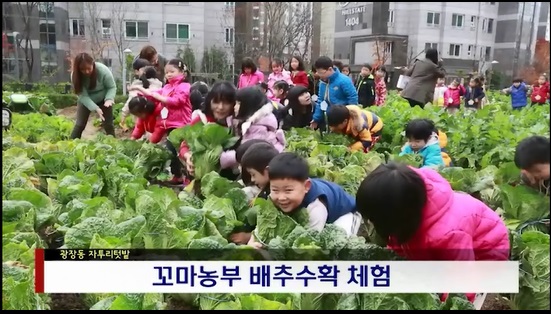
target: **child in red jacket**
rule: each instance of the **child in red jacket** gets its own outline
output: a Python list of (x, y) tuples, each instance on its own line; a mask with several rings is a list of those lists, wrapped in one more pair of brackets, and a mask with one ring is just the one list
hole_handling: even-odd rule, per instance
[(550, 89), (549, 83), (546, 76), (542, 75), (538, 79), (537, 83), (532, 86), (532, 90), (531, 97), (532, 106), (537, 105), (544, 105), (549, 97)]
[(297, 56), (293, 56), (290, 61), (289, 70), (291, 74), (291, 79), (293, 83), (294, 87), (300, 85), (308, 88), (309, 84), (307, 73), (305, 72), (305, 68), (304, 63), (301, 57)]
[[(151, 143), (155, 144), (161, 142), (170, 132), (170, 126), (167, 126), (167, 118), (168, 116), (164, 106), (159, 102), (155, 103), (140, 94), (139, 96), (132, 98), (129, 103), (129, 113), (137, 117), (136, 124), (131, 137), (132, 139), (137, 140), (141, 138), (145, 135)], [(169, 183), (177, 184), (181, 184), (181, 165), (179, 160), (174, 152), (175, 150), (168, 139), (166, 142), (166, 148), (174, 155), (171, 161), (171, 171), (174, 177)]]
[(386, 75), (386, 71), (385, 67), (381, 67), (376, 70), (375, 84), (375, 105), (378, 106), (384, 106), (386, 100), (387, 94), (386, 84), (385, 81)]
[(141, 138), (145, 135), (151, 143), (159, 143), (163, 138), (167, 132), (167, 131), (162, 122), (161, 111), (163, 107), (160, 103), (156, 104), (142, 96), (138, 96), (131, 99), (128, 104), (129, 112), (138, 118), (134, 129), (132, 133), (132, 139), (137, 140)]

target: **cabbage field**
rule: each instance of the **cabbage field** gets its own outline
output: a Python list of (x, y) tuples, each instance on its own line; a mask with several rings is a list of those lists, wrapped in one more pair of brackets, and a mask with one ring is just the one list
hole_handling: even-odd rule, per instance
[[(206, 165), (200, 186), (180, 191), (151, 184), (155, 179), (166, 175), (169, 156), (163, 147), (143, 142), (98, 135), (95, 140), (68, 140), (73, 123), (64, 117), (33, 113), (24, 115), (15, 114), (12, 129), (3, 132), (2, 169), (3, 283), (3, 309), (108, 309), (112, 310), (217, 309), (247, 310), (274, 309), (306, 310), (361, 309), (371, 310), (400, 309), (410, 310), (425, 309), (474, 309), (462, 295), (452, 295), (442, 304), (436, 294), (317, 294), (125, 294), (38, 295), (34, 294), (34, 248), (131, 248), (164, 249), (180, 248), (235, 249), (237, 256), (252, 256), (250, 247), (230, 244), (227, 239), (231, 232), (245, 223), (257, 223), (257, 237), (270, 248), (298, 249), (314, 258), (321, 257), (354, 260), (394, 260), (399, 258), (384, 247), (369, 226), (363, 226), (361, 235), (347, 239), (343, 231), (329, 224), (320, 232), (305, 230), (304, 215), (284, 216), (269, 201), (259, 200), (251, 207), (238, 184), (217, 176), (216, 165)], [(448, 137), (447, 150), (454, 160), (454, 167), (440, 170), (455, 190), (466, 192), (482, 200), (500, 214), (509, 228), (512, 246), (511, 259), (520, 261), (520, 294), (503, 295), (511, 309), (549, 309), (549, 191), (537, 192), (521, 184), (519, 171), (512, 162), (516, 143), (527, 135), (549, 135), (549, 105), (512, 112), (507, 97), (490, 95), (490, 105), (477, 112), (462, 112), (452, 117), (439, 108), (411, 109), (407, 103), (395, 95), (391, 95), (385, 107), (373, 109), (385, 122), (382, 138), (369, 154), (347, 152), (347, 138), (331, 134), (322, 135), (308, 130), (293, 130), (287, 133), (288, 149), (309, 159), (312, 175), (336, 182), (353, 194), (364, 177), (381, 163), (396, 160), (419, 166), (419, 160), (413, 157), (396, 157), (405, 140), (402, 133), (407, 120), (419, 117), (430, 117)], [(192, 132), (180, 131), (170, 138), (188, 138)], [(214, 147), (223, 143), (206, 142), (204, 147)], [(201, 141), (208, 141), (209, 135), (204, 133)], [(210, 128), (214, 135), (221, 130)]]

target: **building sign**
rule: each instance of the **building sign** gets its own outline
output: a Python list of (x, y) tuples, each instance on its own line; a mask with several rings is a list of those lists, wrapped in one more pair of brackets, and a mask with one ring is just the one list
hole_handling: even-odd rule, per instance
[[(342, 8), (341, 13), (341, 14), (344, 18), (345, 27), (346, 26), (350, 27), (352, 26), (359, 25), (360, 23), (360, 14), (365, 13), (366, 11), (366, 5), (357, 6), (358, 2), (339, 2), (339, 6)], [(349, 7), (348, 8), (349, 4), (356, 5), (355, 7)]]
[(338, 2), (337, 5), (335, 25), (335, 31), (339, 32), (355, 30), (364, 29), (368, 28), (367, 22), (369, 21), (369, 17), (372, 13), (371, 4), (367, 2)]

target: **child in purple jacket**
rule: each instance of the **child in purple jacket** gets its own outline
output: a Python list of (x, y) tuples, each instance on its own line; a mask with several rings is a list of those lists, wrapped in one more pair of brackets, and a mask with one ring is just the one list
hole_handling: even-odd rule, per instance
[[(284, 132), (278, 126), (278, 120), (273, 112), (274, 107), (263, 92), (255, 86), (237, 90), (236, 99), (236, 104), (234, 108), (235, 114), (233, 123), (234, 133), (241, 138), (240, 144), (252, 139), (262, 139), (273, 145), (279, 152), (283, 151), (285, 144)], [(235, 150), (230, 150), (222, 153), (220, 160), (221, 169), (233, 168), (237, 166), (237, 163)]]

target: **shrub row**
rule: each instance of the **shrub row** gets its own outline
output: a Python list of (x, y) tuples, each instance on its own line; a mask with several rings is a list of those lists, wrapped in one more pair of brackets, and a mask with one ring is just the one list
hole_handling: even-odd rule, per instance
[[(73, 94), (48, 93), (33, 93), (31, 94), (27, 93), (23, 93), (29, 95), (31, 102), (33, 102), (32, 97), (44, 97), (50, 105), (57, 109), (61, 109), (73, 106), (75, 106), (77, 101), (77, 96)], [(116, 95), (115, 100), (116, 103), (124, 103), (128, 96), (120, 95)], [(4, 91), (3, 96), (7, 94), (12, 94)]]

